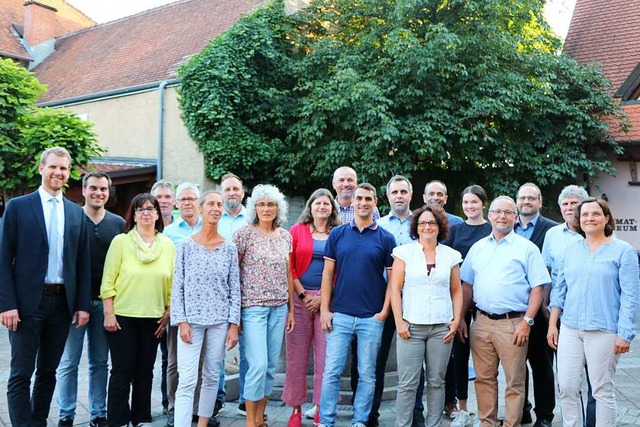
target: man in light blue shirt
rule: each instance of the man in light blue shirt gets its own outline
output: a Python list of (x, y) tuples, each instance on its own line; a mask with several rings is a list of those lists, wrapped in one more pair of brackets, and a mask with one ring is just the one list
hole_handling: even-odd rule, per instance
[[(443, 182), (438, 180), (432, 180), (426, 184), (423, 197), (425, 204), (430, 205), (438, 205), (444, 209), (446, 203), (448, 199), (447, 188)], [(449, 221), (449, 227), (464, 222), (462, 218), (456, 215), (445, 212)]]
[(470, 341), (476, 374), (475, 388), (478, 399), (478, 416), (482, 425), (498, 425), (497, 385), (498, 363), (502, 364), (506, 376), (505, 411), (504, 426), (520, 426), (524, 401), (525, 365), (530, 332), (543, 297), (543, 286), (551, 281), (539, 249), (530, 241), (514, 233), (513, 229), (517, 213), (515, 201), (507, 196), (500, 196), (491, 203), (488, 217), (492, 226), (492, 234), (480, 240), (472, 246), (461, 267), (461, 276), (465, 296), (464, 313), (473, 299), (478, 310), (476, 319), (471, 328)]
[(236, 175), (232, 173), (227, 173), (222, 177), (221, 181), (224, 209), (222, 216), (218, 223), (218, 232), (227, 240), (231, 240), (234, 234), (238, 229), (247, 224), (245, 208), (242, 204), (245, 194), (243, 187), (242, 180)]

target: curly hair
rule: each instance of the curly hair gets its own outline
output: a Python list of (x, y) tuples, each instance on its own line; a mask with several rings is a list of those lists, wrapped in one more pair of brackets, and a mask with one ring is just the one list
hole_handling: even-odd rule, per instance
[(419, 239), (418, 228), (419, 217), (425, 212), (431, 212), (435, 218), (438, 226), (438, 236), (437, 234), (438, 241), (443, 241), (447, 239), (449, 235), (449, 221), (443, 208), (438, 205), (426, 205), (413, 212), (410, 224), (410, 237), (415, 240)]
[(252, 195), (247, 199), (246, 212), (247, 220), (249, 224), (258, 224), (259, 220), (255, 210), (256, 205), (259, 201), (268, 200), (276, 203), (277, 207), (277, 213), (272, 225), (274, 229), (282, 226), (286, 220), (287, 216), (288, 204), (285, 199), (285, 197), (276, 186), (268, 184), (259, 184), (253, 188)]

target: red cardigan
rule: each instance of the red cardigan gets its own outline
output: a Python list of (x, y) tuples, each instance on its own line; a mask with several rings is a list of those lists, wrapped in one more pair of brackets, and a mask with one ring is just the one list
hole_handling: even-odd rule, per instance
[(296, 223), (289, 231), (293, 239), (292, 238), (291, 268), (292, 278), (297, 279), (304, 274), (311, 262), (313, 254), (313, 240), (308, 223), (307, 224)]

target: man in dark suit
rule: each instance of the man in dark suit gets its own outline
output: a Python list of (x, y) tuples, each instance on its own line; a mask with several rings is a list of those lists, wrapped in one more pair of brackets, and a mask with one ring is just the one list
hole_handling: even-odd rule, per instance
[[(547, 308), (551, 286), (545, 286), (544, 293), (543, 306), (536, 315), (531, 331), (527, 356), (532, 372), (534, 390), (536, 421), (533, 427), (550, 427), (554, 416), (553, 411), (555, 407), (555, 388), (553, 366), (553, 350), (546, 343), (549, 313)], [(519, 216), (514, 229), (517, 234), (527, 238), (542, 251), (543, 242), (547, 231), (558, 223), (540, 215), (542, 200), (540, 189), (534, 183), (525, 183), (519, 188), (516, 201)], [(532, 419), (530, 411), (532, 406), (528, 398), (528, 373), (527, 371), (525, 387), (525, 404), (523, 409), (522, 424), (531, 423)]]
[[(90, 303), (90, 258), (86, 222), (82, 208), (62, 197), (62, 190), (69, 177), (71, 157), (65, 148), (55, 147), (42, 152), (38, 169), (42, 179), (40, 188), (31, 194), (10, 200), (5, 211), (0, 238), (0, 320), (9, 331), (11, 350), (10, 374), (7, 387), (8, 408), (12, 426), (45, 426), (56, 381), (55, 375), (65, 344), (71, 322), (80, 328), (88, 322)], [(36, 371), (32, 394), (30, 392), (30, 381), (35, 365)]]

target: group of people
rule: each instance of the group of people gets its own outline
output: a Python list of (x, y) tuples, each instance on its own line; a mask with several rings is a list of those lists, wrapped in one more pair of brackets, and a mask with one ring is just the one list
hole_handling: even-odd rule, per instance
[[(38, 164), (43, 183), (35, 193), (10, 200), (5, 211), (0, 236), (0, 320), (9, 331), (12, 364), (6, 393), (13, 426), (45, 426), (57, 379), (60, 427), (73, 425), (76, 410), (78, 367), (86, 333), (89, 359), (89, 408), (92, 427), (150, 424), (153, 370), (159, 345), (163, 354), (163, 400), (170, 426), (215, 426), (225, 399), (224, 352), (240, 344), (240, 408), (246, 415), (246, 427), (266, 427), (265, 409), (284, 342), (286, 366), (282, 400), (293, 409), (287, 427), (302, 426), (302, 406), (307, 400), (307, 371), (313, 346), (313, 409), (309, 415), (319, 427), (335, 426), (342, 374), (351, 353), (352, 427), (377, 427), (387, 361), (395, 340), (398, 377), (395, 426), (439, 426), (446, 415), (456, 427), (471, 425), (468, 398), (469, 360), (472, 355), (480, 426), (498, 426), (498, 368), (501, 364), (506, 378), (504, 426), (532, 422), (532, 406), (537, 427), (551, 426), (556, 401), (553, 362), (557, 358), (558, 397), (564, 425), (615, 425), (616, 408), (612, 381), (619, 355), (628, 351), (635, 334), (640, 298), (640, 275), (636, 250), (614, 236), (615, 223), (607, 203), (573, 184), (564, 188), (558, 200), (564, 222), (560, 225), (540, 215), (543, 195), (534, 183), (521, 185), (515, 199), (501, 194), (490, 203), (484, 188), (473, 184), (462, 191), (464, 220), (443, 210), (448, 198), (446, 184), (433, 180), (425, 186), (422, 208), (410, 210), (414, 187), (403, 175), (392, 176), (385, 189), (391, 212), (380, 218), (376, 187), (358, 182), (356, 171), (343, 165), (333, 173), (333, 192), (319, 188), (309, 198), (297, 223), (285, 231), (287, 199), (274, 185), (256, 185), (244, 208), (242, 179), (230, 173), (221, 178), (221, 191), (201, 192), (196, 184), (159, 182), (132, 200), (124, 219), (105, 210), (112, 182), (104, 171), (85, 173), (82, 184), (85, 205), (81, 208), (62, 197), (72, 159), (63, 147), (45, 150)], [(589, 380), (591, 411), (582, 412), (580, 386), (585, 372)], [(527, 361), (532, 371), (534, 408), (529, 401)]]

